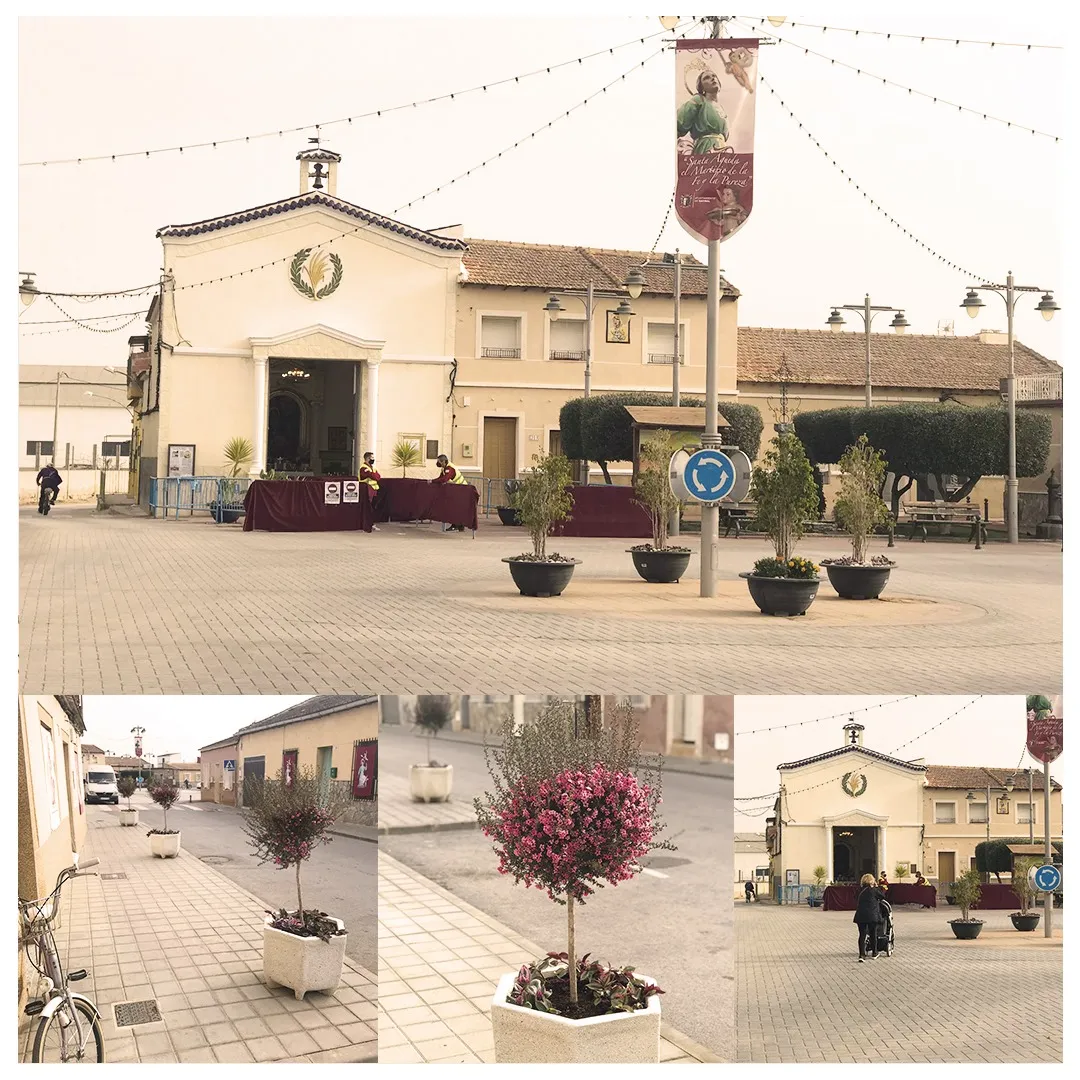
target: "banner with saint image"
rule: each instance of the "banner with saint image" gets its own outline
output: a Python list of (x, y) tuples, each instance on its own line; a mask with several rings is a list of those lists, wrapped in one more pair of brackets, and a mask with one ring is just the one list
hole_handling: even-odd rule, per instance
[(701, 242), (727, 239), (741, 228), (751, 211), (753, 198), (753, 148), (759, 39), (716, 38), (700, 40), (681, 40), (676, 43), (677, 173), (675, 208), (682, 226)]

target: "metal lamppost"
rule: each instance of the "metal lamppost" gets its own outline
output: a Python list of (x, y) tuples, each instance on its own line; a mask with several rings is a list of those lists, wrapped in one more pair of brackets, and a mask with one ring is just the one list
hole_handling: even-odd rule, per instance
[(66, 377), (70, 379), (72, 377), (66, 372), (61, 370), (57, 372), (55, 387), (54, 411), (53, 437), (51, 463), (55, 468), (58, 443), (58, 434), (60, 403), (60, 393), (61, 379)]
[(1007, 276), (1006, 285), (982, 284), (969, 289), (961, 306), (973, 320), (985, 305), (978, 293), (982, 291), (994, 292), (1004, 300), (1007, 310), (1007, 324), (1009, 373), (1007, 381), (1008, 451), (1008, 475), (1006, 483), (1006, 506), (1008, 541), (1012, 545), (1019, 542), (1018, 521), (1018, 481), (1016, 471), (1016, 409), (1014, 311), (1021, 293), (1044, 293), (1034, 309), (1040, 312), (1046, 321), (1050, 321), (1056, 311), (1061, 310), (1053, 298), (1052, 292), (1039, 287), (1029, 286), (1016, 286), (1011, 270)]
[(903, 309), (896, 309), (891, 307), (871, 305), (870, 296), (867, 294), (862, 305), (842, 305), (834, 306), (825, 324), (835, 333), (839, 333), (846, 321), (840, 314), (841, 310), (854, 311), (862, 316), (864, 327), (865, 361), (865, 407), (872, 406), (871, 325), (875, 316), (882, 312), (895, 312), (895, 317), (889, 325), (898, 334), (903, 334), (910, 325), (904, 316)]
[[(621, 300), (616, 313), (624, 317), (629, 317), (635, 314), (625, 294), (595, 289), (591, 279), (585, 290), (571, 290), (561, 291), (558, 295), (553, 292), (544, 308), (552, 322), (556, 321), (565, 309), (560, 301), (560, 296), (576, 298), (584, 305), (585, 317), (583, 350), (584, 368), (584, 398), (591, 397), (591, 348), (595, 303), (596, 299), (616, 299)], [(584, 484), (588, 484), (588, 462), (584, 461), (582, 467)]]
[[(1011, 794), (1015, 787), (1013, 775), (1008, 775), (1004, 782), (1004, 786), (993, 786), (988, 783), (986, 787), (987, 829), (986, 841), (991, 841), (991, 791), (1003, 791), (1007, 794)], [(969, 803), (973, 802), (977, 797), (973, 791), (968, 791), (966, 798)]]

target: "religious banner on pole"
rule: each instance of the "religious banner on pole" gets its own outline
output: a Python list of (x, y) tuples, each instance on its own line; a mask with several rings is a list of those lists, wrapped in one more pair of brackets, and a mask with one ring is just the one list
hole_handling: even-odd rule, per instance
[(357, 741), (354, 745), (354, 751), (352, 775), (352, 796), (357, 799), (375, 799), (377, 788), (378, 743), (377, 739)]
[(730, 238), (742, 226), (751, 212), (753, 199), (753, 148), (759, 39), (714, 38), (699, 40), (681, 40), (676, 42), (677, 172), (675, 207), (682, 226), (702, 243)]
[(1046, 763), (1053, 762), (1063, 751), (1063, 710), (1061, 697), (1049, 697), (1041, 695), (1029, 695), (1026, 700), (1027, 718), (1027, 748), (1032, 757), (1041, 762)]

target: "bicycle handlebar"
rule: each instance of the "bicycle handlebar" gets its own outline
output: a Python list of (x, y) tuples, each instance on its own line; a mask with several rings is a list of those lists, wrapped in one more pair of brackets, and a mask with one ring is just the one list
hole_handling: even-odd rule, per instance
[(100, 859), (95, 858), (82, 863), (78, 868), (79, 873), (80, 872), (91, 867), (99, 865)]

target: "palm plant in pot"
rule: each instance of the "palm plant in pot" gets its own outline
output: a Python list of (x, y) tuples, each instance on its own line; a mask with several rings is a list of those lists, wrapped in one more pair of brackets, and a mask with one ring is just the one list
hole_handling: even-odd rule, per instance
[(952, 899), (961, 912), (961, 917), (949, 922), (955, 936), (963, 940), (970, 940), (978, 937), (984, 921), (970, 918), (970, 909), (979, 902), (982, 892), (979, 872), (972, 867), (960, 875), (952, 885)]
[(244, 507), (240, 489), (239, 477), (253, 459), (254, 449), (250, 441), (242, 437), (233, 437), (224, 447), (222, 453), (230, 468), (230, 476), (219, 481), (216, 499), (209, 503), (210, 513), (217, 523), (234, 523), (244, 514)]
[(690, 548), (667, 545), (669, 520), (680, 508), (680, 503), (671, 488), (668, 473), (672, 437), (669, 432), (657, 431), (650, 440), (641, 443), (639, 454), (639, 472), (634, 484), (636, 502), (644, 508), (649, 515), (652, 531), (652, 543), (633, 546), (630, 550), (635, 568), (642, 578), (651, 583), (677, 583), (687, 569), (691, 553)]
[(300, 868), (316, 848), (333, 840), (330, 829), (347, 808), (348, 797), (337, 784), (326, 786), (311, 767), (293, 771), (287, 781), (280, 770), (276, 780), (245, 781), (244, 830), (260, 864), (270, 862), (280, 869), (295, 868), (297, 906), (293, 912), (283, 908), (268, 913), (264, 921), (263, 954), (263, 980), (268, 986), (281, 985), (293, 990), (296, 1000), (302, 1000), (308, 991), (334, 992), (339, 984), (344, 961), (347, 932), (343, 921), (314, 908), (304, 906)]
[(153, 802), (161, 808), (163, 815), (163, 829), (151, 829), (148, 833), (151, 855), (163, 858), (172, 858), (178, 856), (181, 845), (181, 832), (177, 830), (168, 830), (167, 813), (180, 798), (180, 789), (170, 778), (151, 780), (147, 790)]
[(120, 822), (122, 826), (137, 826), (139, 819), (139, 810), (131, 807), (131, 799), (137, 789), (137, 784), (135, 778), (129, 775), (119, 776), (116, 782), (117, 789), (120, 796), (126, 799), (127, 807), (120, 810)]
[(449, 799), (452, 787), (453, 769), (452, 765), (439, 763), (432, 758), (431, 740), (452, 723), (453, 712), (448, 696), (424, 695), (417, 697), (413, 713), (414, 726), (424, 732), (426, 745), (426, 758), (424, 763), (411, 765), (409, 777), (411, 798), (415, 801), (430, 802), (444, 802)]
[(813, 868), (814, 884), (808, 899), (808, 905), (812, 907), (818, 907), (823, 906), (823, 895), (825, 882), (827, 878), (827, 868), (823, 865), (819, 864)]
[(474, 801), (479, 822), (499, 858), (499, 872), (543, 892), (567, 910), (567, 945), (501, 976), (490, 1005), (496, 1062), (659, 1062), (660, 989), (655, 980), (629, 966), (614, 966), (579, 954), (574, 916), (598, 888), (631, 880), (648, 852), (675, 846), (658, 838), (663, 828), (658, 812), (661, 796), (659, 768), (641, 759), (634, 711), (622, 705), (600, 727), (585, 734), (573, 702), (553, 702), (525, 727), (516, 731), (511, 717), (502, 724), (501, 744), (485, 748), (494, 789)]
[(414, 442), (407, 440), (401, 440), (392, 448), (391, 461), (393, 466), (402, 468), (402, 477), (406, 476), (408, 468), (418, 466), (422, 464), (420, 449)]
[(533, 546), (533, 551), (501, 560), (509, 565), (512, 578), (520, 593), (525, 596), (548, 597), (560, 595), (569, 583), (578, 560), (547, 551), (546, 542), (554, 527), (569, 517), (573, 506), (571, 465), (566, 456), (541, 454), (534, 456), (535, 465), (526, 471), (511, 499), (512, 505), (518, 512), (522, 524), (528, 530)]
[(864, 434), (846, 450), (840, 461), (841, 484), (834, 506), (836, 524), (850, 535), (852, 552), (850, 556), (822, 560), (832, 585), (841, 598), (858, 600), (877, 599), (887, 584), (894, 561), (880, 554), (867, 559), (869, 539), (877, 526), (889, 519), (889, 508), (880, 495), (888, 467), (881, 453), (873, 448)]
[(739, 574), (747, 581), (751, 597), (763, 614), (782, 616), (804, 615), (816, 596), (819, 587), (818, 568), (812, 561), (794, 556), (795, 545), (804, 534), (807, 522), (818, 516), (818, 494), (811, 466), (800, 440), (791, 431), (782, 431), (773, 439), (762, 463), (753, 468), (750, 497), (757, 504), (756, 517), (759, 528), (766, 533), (773, 545), (775, 555), (757, 560), (752, 571)]
[(1037, 891), (1029, 878), (1030, 871), (1040, 865), (1042, 860), (1030, 857), (1024, 857), (1016, 860), (1012, 868), (1011, 887), (1018, 899), (1021, 910), (1010, 915), (1014, 928), (1020, 931), (1034, 931), (1040, 922), (1041, 914), (1031, 910)]

